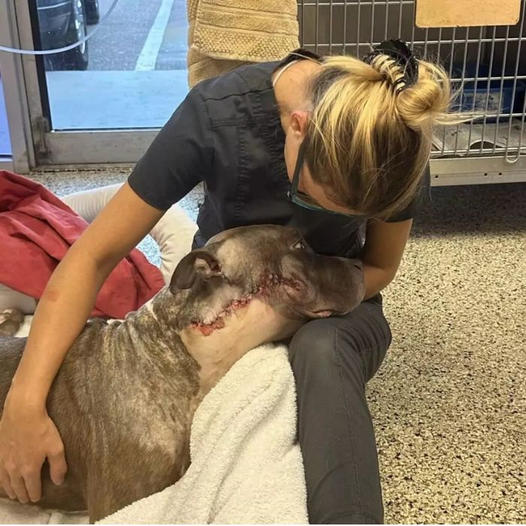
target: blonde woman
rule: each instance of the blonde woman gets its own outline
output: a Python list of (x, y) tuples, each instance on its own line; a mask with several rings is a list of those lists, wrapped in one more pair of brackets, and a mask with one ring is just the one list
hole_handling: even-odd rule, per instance
[(195, 86), (166, 124), (124, 184), (57, 267), (39, 303), (24, 354), (6, 402), (0, 426), (0, 482), (7, 494), (22, 501), (37, 500), (40, 495), (40, 471), (45, 458), (49, 461), (53, 481), (61, 482), (67, 469), (59, 433), (46, 412), (46, 395), (66, 352), (86, 321), (100, 287), (117, 262), (151, 230), (168, 208), (204, 180), (206, 197), (200, 210), (194, 247), (202, 246), (212, 235), (230, 227), (259, 223), (289, 224), (298, 227), (311, 247), (320, 253), (363, 258), (367, 294), (363, 303), (347, 316), (310, 321), (290, 341), (290, 357), (297, 384), (299, 438), (304, 458), (310, 522), (317, 523), (382, 523), (383, 511), (375, 438), (364, 387), (380, 366), (392, 339), (389, 326), (383, 315), (380, 291), (395, 278), (410, 231), (418, 192), (426, 172), (433, 124), (447, 119), (450, 83), (442, 70), (426, 62), (416, 60), (402, 41), (385, 41), (363, 60), (347, 56), (319, 57), (301, 48), (280, 61), (245, 66)]

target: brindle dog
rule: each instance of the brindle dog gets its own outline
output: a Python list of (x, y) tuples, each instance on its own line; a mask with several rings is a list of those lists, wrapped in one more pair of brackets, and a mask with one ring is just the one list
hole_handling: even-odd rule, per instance
[[(140, 309), (127, 315), (125, 320), (108, 323), (102, 319), (90, 319), (70, 349), (55, 379), (47, 400), (47, 408), (62, 437), (69, 469), (64, 483), (58, 487), (51, 482), (46, 464), (43, 470), (43, 496), (39, 506), (69, 510), (88, 510), (90, 521), (96, 521), (139, 499), (161, 490), (177, 481), (189, 466), (189, 434), (194, 412), (205, 395), (240, 357), (260, 344), (289, 338), (308, 319), (348, 313), (362, 301), (364, 292), (362, 263), (358, 260), (317, 255), (308, 247), (297, 230), (288, 227), (263, 225), (231, 229), (213, 237), (204, 248), (193, 251), (183, 258), (174, 272), (171, 283)], [(0, 341), (0, 409), (25, 346), (25, 338), (2, 337)]]

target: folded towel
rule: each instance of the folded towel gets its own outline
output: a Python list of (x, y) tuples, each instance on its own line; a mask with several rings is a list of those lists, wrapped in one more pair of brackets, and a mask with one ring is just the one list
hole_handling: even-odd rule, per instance
[(299, 47), (299, 28), (297, 18), (297, 0), (188, 0), (189, 33), (188, 70), (190, 87), (204, 78), (209, 78), (249, 62), (262, 62), (281, 59), (290, 51)]
[[(78, 238), (89, 224), (80, 217), (57, 197), (43, 186), (17, 174), (0, 170), (0, 245), (2, 249), (2, 256), (0, 260), (0, 282), (10, 288), (33, 298), (40, 298), (51, 274), (69, 248)], [(137, 309), (157, 293), (165, 284), (160, 270), (148, 262), (142, 253), (134, 249), (115, 268), (106, 280), (98, 294), (91, 316), (105, 316), (113, 318), (122, 318), (129, 312)]]
[(202, 402), (195, 415), (191, 435), (191, 464), (184, 477), (175, 484), (158, 493), (134, 503), (103, 520), (106, 524), (125, 523), (307, 523), (306, 492), (301, 452), (296, 440), (296, 412), (295, 385), (285, 346), (268, 344), (254, 349), (237, 362)]

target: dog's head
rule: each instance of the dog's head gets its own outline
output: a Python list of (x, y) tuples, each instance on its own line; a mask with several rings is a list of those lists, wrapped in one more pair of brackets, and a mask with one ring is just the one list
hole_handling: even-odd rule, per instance
[(178, 313), (179, 325), (192, 324), (211, 330), (223, 327), (225, 317), (246, 306), (251, 300), (256, 298), (268, 304), (286, 318), (295, 320), (322, 317), (349, 312), (363, 300), (364, 290), (362, 263), (358, 260), (316, 255), (306, 243), (299, 232), (294, 228), (272, 225), (259, 225), (230, 229), (211, 238), (204, 248), (193, 251), (182, 259), (173, 274), (170, 286), (171, 292), (176, 295), (184, 294), (184, 301)]

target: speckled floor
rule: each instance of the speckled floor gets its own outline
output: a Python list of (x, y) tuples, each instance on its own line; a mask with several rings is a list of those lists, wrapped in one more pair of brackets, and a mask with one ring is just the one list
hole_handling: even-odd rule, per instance
[[(526, 184), (517, 184), (438, 188), (432, 189), (432, 202), (426, 205), (418, 216), (396, 280), (384, 291), (385, 310), (393, 331), (394, 340), (383, 366), (368, 386), (368, 397), (375, 424), (382, 475), (386, 517), (388, 523), (526, 523)], [(32, 176), (60, 195), (74, 191), (124, 180), (128, 171), (36, 173)], [(181, 204), (195, 218), (201, 193), (197, 188)], [(140, 246), (155, 263), (157, 257), (155, 245), (146, 239)]]

